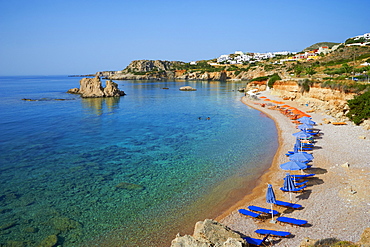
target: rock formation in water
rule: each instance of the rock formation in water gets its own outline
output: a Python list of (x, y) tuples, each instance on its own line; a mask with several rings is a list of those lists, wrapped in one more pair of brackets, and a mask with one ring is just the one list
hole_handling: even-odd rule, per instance
[(196, 89), (190, 86), (182, 86), (184, 87), (180, 87), (179, 90), (182, 91), (196, 91)]
[(74, 88), (67, 91), (69, 93), (75, 94), (79, 94), (83, 97), (85, 98), (104, 97), (117, 97), (125, 95), (124, 91), (119, 90), (118, 88), (118, 84), (117, 84), (110, 80), (108, 80), (107, 79), (105, 88), (103, 87), (99, 76), (97, 76), (93, 78), (84, 78), (80, 80), (80, 88)]
[(207, 219), (206, 220), (197, 222), (194, 231), (193, 236), (188, 235), (182, 236), (178, 234), (174, 240), (172, 240), (171, 247), (226, 247), (245, 247), (249, 246), (246, 241), (242, 239), (241, 235), (233, 231), (227, 227), (213, 220)]

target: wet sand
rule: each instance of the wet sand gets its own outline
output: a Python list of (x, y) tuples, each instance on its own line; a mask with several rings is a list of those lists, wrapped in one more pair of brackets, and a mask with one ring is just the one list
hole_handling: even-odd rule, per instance
[[(307, 237), (314, 239), (333, 238), (355, 242), (359, 240), (364, 229), (370, 226), (370, 132), (352, 124), (337, 126), (323, 123), (323, 119), (334, 119), (320, 112), (308, 113), (317, 124), (316, 128), (323, 134), (316, 140), (315, 149), (311, 152), (314, 156), (313, 167), (305, 172), (316, 173), (315, 179), (309, 179), (308, 186), (304, 193), (293, 194), (291, 202), (301, 204), (304, 208), (300, 210), (288, 210), (273, 206), (283, 216), (307, 220), (308, 224), (304, 227), (296, 227), (270, 223), (270, 219), (256, 222), (252, 219), (241, 215), (236, 210), (240, 208), (246, 208), (250, 205), (254, 205), (269, 208), (270, 204), (266, 203), (265, 198), (267, 184), (272, 184), (277, 200), (290, 201), (289, 194), (282, 192), (279, 188), (283, 186), (283, 179), (287, 171), (280, 169), (279, 165), (290, 160), (284, 155), (288, 150), (292, 150), (296, 139), (292, 134), (298, 131), (291, 120), (278, 111), (261, 106), (254, 103), (267, 103), (263, 101), (253, 101), (246, 97), (242, 98), (243, 103), (264, 113), (275, 121), (279, 134), (279, 148), (269, 169), (258, 181), (258, 185), (238, 203), (215, 219), (234, 230), (251, 237), (260, 238), (254, 231), (260, 228), (287, 231), (291, 232), (293, 237), (274, 241), (274, 246), (298, 246), (301, 241)], [(266, 91), (257, 96), (264, 96), (272, 100), (277, 100), (306, 112), (311, 109), (294, 101), (284, 101)], [(349, 162), (349, 167), (342, 166), (345, 162)], [(291, 174), (299, 174), (299, 172), (292, 171)]]

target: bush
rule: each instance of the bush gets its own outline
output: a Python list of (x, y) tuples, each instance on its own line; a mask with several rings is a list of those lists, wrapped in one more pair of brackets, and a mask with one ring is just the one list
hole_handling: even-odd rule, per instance
[(269, 76), (263, 76), (261, 77), (257, 77), (251, 80), (251, 82), (254, 81), (265, 81), (269, 79), (271, 77)]
[(364, 120), (370, 118), (370, 91), (368, 91), (358, 96), (351, 100), (348, 100), (348, 105), (350, 109), (346, 116), (357, 125), (361, 124)]
[(276, 73), (274, 74), (269, 78), (268, 83), (268, 87), (272, 88), (275, 82), (275, 81), (280, 80), (281, 80), (280, 76)]

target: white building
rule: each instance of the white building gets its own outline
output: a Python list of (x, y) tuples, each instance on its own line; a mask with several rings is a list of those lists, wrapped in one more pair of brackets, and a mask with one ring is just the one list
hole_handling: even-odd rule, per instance
[(288, 55), (291, 53), (287, 51), (283, 51), (281, 52), (273, 52), (274, 56), (282, 55), (283, 56)]
[(221, 55), (217, 60), (218, 64), (219, 63), (230, 60), (230, 56), (228, 55)]
[(361, 38), (370, 39), (370, 33), (365, 33), (365, 34), (357, 36), (354, 37), (355, 40), (357, 40)]

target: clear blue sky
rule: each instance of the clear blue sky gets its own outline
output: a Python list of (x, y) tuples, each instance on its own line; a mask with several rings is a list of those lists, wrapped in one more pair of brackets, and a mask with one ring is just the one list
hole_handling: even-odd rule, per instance
[(188, 62), (193, 60), (210, 59), (239, 50), (246, 52), (289, 51), (299, 51), (317, 42), (327, 41), (332, 42), (344, 42), (347, 38), (370, 32), (370, 0), (364, 0), (255, 0), (103, 0), (0, 0), (0, 75), (27, 75), (84, 74), (107, 70), (122, 70), (133, 60), (142, 59), (176, 60)]

